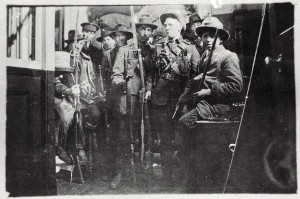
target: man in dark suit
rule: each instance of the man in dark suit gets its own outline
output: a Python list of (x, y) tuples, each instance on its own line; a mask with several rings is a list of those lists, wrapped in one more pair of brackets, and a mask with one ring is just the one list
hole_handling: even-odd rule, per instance
[[(176, 136), (176, 144), (178, 147), (178, 156), (181, 161), (181, 174), (186, 173), (187, 166), (184, 164), (189, 161), (187, 159), (190, 146), (188, 141), (192, 135), (192, 130), (196, 121), (215, 118), (226, 117), (230, 112), (230, 106), (238, 96), (242, 90), (243, 84), (241, 70), (240, 72), (239, 60), (236, 54), (224, 48), (222, 42), (227, 40), (229, 37), (229, 33), (223, 29), (223, 24), (215, 17), (205, 18), (201, 26), (196, 28), (196, 34), (202, 38), (204, 47), (207, 51), (203, 53), (199, 66), (199, 74), (193, 78), (193, 79), (186, 87), (184, 92), (180, 97), (177, 104), (181, 107), (187, 107), (187, 102), (192, 98), (194, 102), (197, 102), (194, 108), (179, 119), (179, 129)], [(203, 88), (199, 91), (199, 82), (202, 77), (204, 68), (207, 63), (208, 55), (212, 50), (213, 52), (212, 57), (207, 69), (207, 74), (204, 80)], [(218, 28), (219, 30), (219, 36), (217, 37), (214, 50), (212, 49), (215, 33)], [(183, 182), (186, 182), (184, 176), (179, 179)]]

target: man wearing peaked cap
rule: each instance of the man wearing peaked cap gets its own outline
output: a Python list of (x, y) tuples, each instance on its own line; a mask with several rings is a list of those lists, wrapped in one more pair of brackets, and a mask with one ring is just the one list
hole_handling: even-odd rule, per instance
[[(112, 83), (119, 96), (118, 112), (119, 123), (117, 134), (114, 141), (116, 144), (116, 152), (115, 156), (116, 162), (116, 171), (115, 176), (110, 184), (110, 189), (117, 189), (122, 181), (126, 167), (126, 159), (130, 151), (130, 138), (127, 133), (128, 125), (127, 118), (129, 113), (132, 118), (132, 122), (133, 132), (137, 132), (138, 122), (142, 120), (139, 117), (138, 103), (139, 92), (142, 88), (137, 53), (133, 44), (130, 44), (120, 47), (117, 53), (115, 62), (113, 66), (113, 73), (112, 75), (113, 79)], [(152, 23), (152, 16), (149, 14), (142, 14), (139, 18), (138, 22), (136, 25), (138, 49), (141, 49), (143, 64), (145, 71), (145, 79), (146, 91), (145, 98), (148, 100), (151, 96), (153, 77), (152, 71), (155, 66), (155, 60), (156, 52), (155, 47), (149, 44), (148, 40), (152, 36), (153, 30), (158, 27)], [(115, 35), (116, 39), (118, 39), (118, 32), (126, 35), (132, 37), (132, 33), (125, 31), (120, 32), (119, 28)], [(124, 91), (131, 94), (128, 102)], [(130, 110), (127, 110), (127, 106), (129, 106)]]
[(194, 45), (184, 40), (181, 35), (181, 31), (185, 30), (186, 24), (184, 19), (180, 12), (176, 11), (170, 11), (159, 16), (162, 24), (163, 24), (165, 33), (166, 36), (162, 42), (156, 44), (158, 61), (155, 72), (156, 78), (155, 87), (152, 93), (152, 104), (153, 104), (151, 112), (151, 126), (154, 128), (153, 131), (160, 135), (161, 141), (161, 151), (162, 165), (163, 179), (166, 184), (167, 185), (171, 186), (173, 181), (172, 175), (174, 170), (173, 167), (174, 164), (172, 159), (173, 147), (172, 143), (174, 138), (176, 119), (172, 120), (172, 118), (176, 105), (178, 99), (183, 90), (186, 83), (196, 70), (198, 60), (199, 62), (200, 57)]
[(98, 48), (93, 45), (93, 41), (95, 36), (95, 32), (99, 30), (99, 26), (96, 24), (88, 22), (86, 22), (81, 24), (82, 28), (82, 34), (85, 40), (80, 43), (84, 46), (83, 47), (81, 51), (82, 52), (90, 57), (94, 66), (96, 72), (98, 73), (98, 66), (100, 65), (103, 55), (101, 54), (103, 54), (102, 50)]
[(94, 33), (100, 29), (100, 28), (97, 24), (88, 22), (84, 22), (86, 23), (82, 23), (81, 25), (83, 29), (83, 30), (87, 31), (94, 32)]
[[(203, 54), (199, 63), (199, 73), (187, 85), (184, 92), (180, 97), (178, 101), (179, 108), (185, 106), (191, 98), (196, 106), (180, 118), (178, 122), (178, 129), (175, 141), (178, 148), (178, 156), (181, 161), (186, 163), (189, 152), (187, 149), (187, 140), (192, 140), (196, 139), (193, 135), (203, 133), (199, 131), (195, 133), (193, 124), (198, 120), (217, 119), (229, 117), (237, 114), (232, 111), (232, 105), (235, 99), (237, 99), (243, 88), (243, 82), (238, 56), (234, 53), (224, 48), (221, 41), (228, 39), (229, 35), (227, 31), (223, 29), (223, 25), (215, 16), (204, 20), (201, 26), (196, 28), (196, 33), (202, 37), (203, 46), (206, 50)], [(204, 71), (204, 69), (207, 64), (209, 53), (212, 53), (211, 61), (208, 64), (205, 78), (204, 79), (203, 88), (199, 89), (199, 82), (201, 81)], [(216, 39), (215, 47), (212, 50), (216, 29), (220, 29), (220, 34)], [(182, 168), (181, 174), (184, 170), (184, 166)], [(186, 184), (189, 188), (192, 185)]]

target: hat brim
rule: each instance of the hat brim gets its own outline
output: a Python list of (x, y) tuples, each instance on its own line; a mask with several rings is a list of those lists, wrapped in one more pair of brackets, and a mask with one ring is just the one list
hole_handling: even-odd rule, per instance
[(132, 33), (128, 31), (114, 31), (110, 33), (109, 36), (114, 37), (115, 37), (117, 32), (120, 32), (125, 33), (126, 36), (128, 40), (132, 38), (133, 38), (133, 33)]
[(68, 72), (73, 73), (74, 72), (74, 68), (70, 67), (55, 67), (55, 72)]
[[(68, 43), (69, 42), (74, 42), (74, 39), (69, 40), (68, 38), (68, 40), (65, 40), (63, 41)], [(80, 41), (85, 39), (82, 37), (76, 39), (78, 40), (76, 41)]]
[[(205, 32), (212, 31), (216, 31), (216, 28), (215, 27), (207, 26), (200, 26), (198, 27), (197, 27), (195, 31), (198, 36), (201, 37), (202, 37), (202, 36)], [(224, 41), (228, 40), (230, 36), (228, 31), (227, 31), (223, 29), (219, 29), (219, 34), (220, 38)]]
[(135, 24), (137, 28), (140, 26), (144, 25), (149, 26), (153, 29), (151, 30), (154, 30), (158, 28), (158, 26), (154, 24), (144, 23), (137, 23)]
[(102, 42), (103, 40), (103, 38), (108, 37), (114, 38), (110, 35), (111, 33), (108, 35), (102, 36), (97, 38), (96, 40), (99, 42)]
[(179, 20), (182, 25), (184, 30), (186, 30), (186, 23), (184, 19), (177, 14), (173, 13), (165, 13), (161, 15), (160, 16), (160, 20), (163, 25), (165, 21), (167, 18), (174, 18), (178, 20)]
[(193, 23), (201, 22), (202, 24), (203, 20), (195, 20), (197, 21), (189, 22), (185, 25), (189, 26)]

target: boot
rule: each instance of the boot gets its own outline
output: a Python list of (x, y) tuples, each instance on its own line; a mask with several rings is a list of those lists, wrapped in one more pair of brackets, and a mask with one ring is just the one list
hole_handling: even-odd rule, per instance
[(110, 189), (118, 189), (121, 183), (122, 179), (122, 174), (117, 174), (113, 179), (111, 183), (110, 184)]
[(73, 161), (71, 157), (63, 148), (59, 146), (57, 149), (57, 153), (59, 158), (65, 162), (69, 164), (73, 164)]

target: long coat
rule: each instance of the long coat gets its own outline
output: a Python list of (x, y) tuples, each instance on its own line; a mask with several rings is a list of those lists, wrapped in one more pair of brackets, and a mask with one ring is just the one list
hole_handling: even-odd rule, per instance
[[(243, 87), (243, 81), (241, 72), (239, 64), (239, 60), (236, 54), (226, 49), (222, 46), (220, 46), (214, 50), (211, 61), (208, 68), (203, 87), (202, 89), (211, 89), (211, 95), (198, 102), (196, 108), (200, 116), (204, 119), (221, 116), (226, 116), (230, 108), (230, 103), (231, 105), (241, 92)], [(198, 91), (199, 84), (199, 80), (197, 81), (192, 81), (188, 83), (183, 94), (179, 97), (179, 102), (183, 103), (187, 103), (191, 98), (193, 93)], [(206, 64), (207, 60), (206, 56), (209, 53), (205, 52), (202, 57), (199, 67), (200, 74), (202, 72)]]
[[(127, 88), (127, 93), (132, 95), (137, 96), (142, 87), (139, 68), (138, 58), (136, 53), (133, 48), (133, 44), (125, 46), (120, 48), (116, 56), (116, 59), (113, 68), (113, 81), (112, 79), (113, 84), (117, 86), (126, 81), (126, 76), (128, 77)], [(153, 74), (151, 69), (155, 67), (155, 58), (151, 57), (154, 57), (156, 52), (154, 46), (146, 45), (144, 50), (142, 48), (143, 65), (145, 70), (145, 84), (146, 90), (152, 91)], [(121, 114), (126, 114), (126, 100), (121, 100), (120, 109)]]

